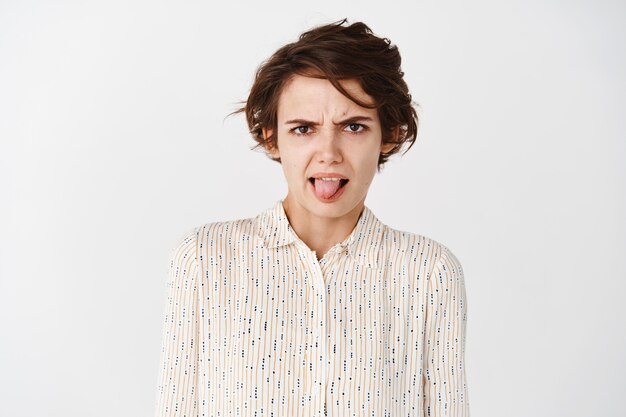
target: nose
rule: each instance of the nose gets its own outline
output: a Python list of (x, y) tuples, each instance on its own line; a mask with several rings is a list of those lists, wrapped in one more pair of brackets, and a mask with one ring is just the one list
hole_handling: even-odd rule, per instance
[(320, 133), (318, 136), (317, 158), (319, 163), (325, 163), (327, 164), (335, 162), (342, 162), (342, 153), (340, 145), (341, 135), (331, 128), (329, 129), (321, 129)]

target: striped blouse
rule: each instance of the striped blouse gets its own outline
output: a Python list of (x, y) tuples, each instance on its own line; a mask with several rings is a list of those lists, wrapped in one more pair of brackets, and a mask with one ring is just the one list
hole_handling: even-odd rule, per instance
[(395, 230), (381, 223), (365, 205), (350, 236), (330, 249), (320, 260), (293, 231), (280, 201), (254, 218), (203, 224), (188, 232), (170, 252), (169, 275), (157, 397), (156, 416), (259, 416), (363, 416), (390, 417), (413, 416), (470, 416), (464, 357), (467, 309), (463, 270), (456, 256), (444, 245), (421, 235)]

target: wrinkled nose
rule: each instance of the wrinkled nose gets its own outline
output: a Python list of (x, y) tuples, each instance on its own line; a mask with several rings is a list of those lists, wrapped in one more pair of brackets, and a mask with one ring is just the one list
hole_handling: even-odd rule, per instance
[(318, 162), (327, 164), (335, 162), (342, 162), (342, 155), (340, 145), (340, 134), (331, 129), (329, 130), (322, 129), (317, 139), (318, 139), (317, 156)]

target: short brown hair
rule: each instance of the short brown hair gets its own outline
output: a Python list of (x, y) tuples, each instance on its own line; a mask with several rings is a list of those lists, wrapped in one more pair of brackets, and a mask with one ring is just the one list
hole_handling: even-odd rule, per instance
[[(391, 155), (398, 153), (407, 142), (409, 150), (417, 137), (418, 117), (401, 68), (401, 58), (397, 46), (391, 44), (389, 39), (375, 36), (366, 24), (359, 21), (346, 26), (347, 18), (333, 23), (316, 27), (301, 34), (296, 42), (290, 43), (280, 48), (257, 69), (255, 79), (247, 100), (235, 113), (245, 112), (250, 132), (257, 143), (252, 149), (260, 147), (270, 149), (277, 146), (277, 114), (279, 98), (283, 88), (294, 74), (328, 79), (338, 91), (362, 107), (377, 109), (381, 124), (383, 144), (396, 144), (390, 151), (379, 155), (378, 166), (379, 171)], [(374, 105), (369, 105), (356, 99), (346, 92), (338, 81), (342, 79), (357, 79), (365, 92), (375, 100)], [(272, 135), (265, 139), (262, 128), (272, 129)], [(269, 158), (280, 163), (280, 158)]]

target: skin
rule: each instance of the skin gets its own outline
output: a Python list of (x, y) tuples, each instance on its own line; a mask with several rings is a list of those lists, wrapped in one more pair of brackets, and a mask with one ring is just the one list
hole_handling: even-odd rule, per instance
[[(335, 245), (346, 239), (355, 227), (359, 216), (363, 209), (366, 196), (376, 172), (379, 154), (391, 150), (393, 144), (382, 147), (382, 134), (380, 122), (376, 109), (368, 109), (358, 105), (336, 90), (328, 80), (295, 75), (283, 89), (279, 98), (277, 118), (277, 147), (266, 150), (270, 155), (281, 158), (281, 163), (288, 187), (288, 194), (283, 200), (283, 206), (292, 227), (300, 239), (314, 252), (319, 260)], [(317, 200), (308, 178), (319, 172), (334, 172), (343, 174), (350, 180), (339, 199), (329, 203)], [(357, 80), (345, 80), (341, 84), (350, 94), (369, 104), (374, 100), (363, 91)], [(271, 136), (272, 130), (262, 129), (265, 137)], [(370, 118), (367, 120), (347, 120), (356, 117)]]

